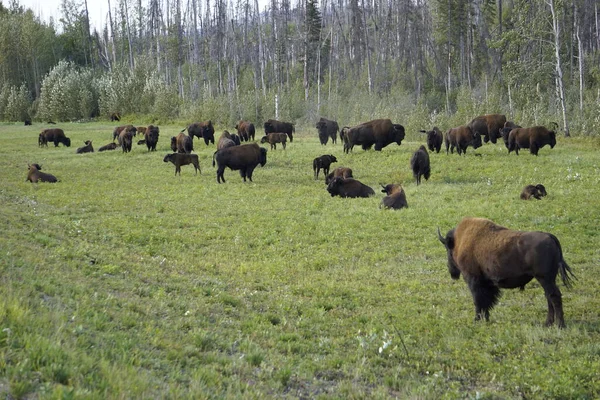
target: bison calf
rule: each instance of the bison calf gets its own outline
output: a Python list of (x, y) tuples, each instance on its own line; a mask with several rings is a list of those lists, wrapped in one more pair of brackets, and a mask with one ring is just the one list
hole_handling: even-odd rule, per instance
[(541, 197), (543, 197), (547, 195), (546, 189), (545, 189), (544, 185), (540, 184), (536, 185), (528, 185), (524, 187), (520, 196), (521, 200), (528, 200), (533, 197), (534, 198), (541, 201)]
[(201, 174), (201, 168), (200, 170), (198, 155), (194, 154), (182, 153), (174, 153), (170, 154), (167, 154), (162, 161), (167, 162), (172, 162), (175, 166), (175, 175), (180, 174), (181, 166), (186, 165), (192, 164), (194, 166), (196, 176), (199, 170)]
[(381, 206), (382, 206), (386, 209), (392, 208), (395, 209), (399, 209), (408, 207), (405, 192), (400, 184), (389, 184), (381, 187), (383, 188), (382, 192), (388, 194), (382, 200)]
[(414, 177), (418, 186), (421, 182), (421, 177), (425, 177), (426, 180), (428, 180), (430, 176), (430, 162), (429, 155), (425, 147), (426, 146), (421, 145), (419, 149), (413, 153), (410, 162)]
[(271, 150), (276, 149), (276, 145), (277, 143), (281, 143), (283, 147), (284, 151), (286, 148), (286, 142), (288, 137), (286, 133), (278, 132), (273, 132), (275, 133), (270, 133), (265, 136), (264, 135), (261, 139), (261, 143), (266, 143), (266, 142), (270, 143), (271, 146)]
[(38, 164), (28, 164), (28, 172), (27, 176), (26, 181), (29, 181), (33, 183), (42, 182), (56, 183), (58, 180), (54, 175), (42, 172), (41, 171), (42, 167)]
[(318, 157), (313, 160), (313, 167), (314, 175), (315, 179), (318, 179), (320, 169), (323, 169), (323, 173), (326, 175), (329, 174), (330, 165), (334, 162), (337, 162), (337, 158), (332, 155), (323, 155)]
[(101, 152), (110, 150), (114, 150), (117, 148), (117, 144), (114, 142), (113, 142), (99, 148), (98, 151)]
[(85, 146), (80, 147), (76, 150), (76, 154), (89, 153), (95, 152), (94, 151), (92, 144), (92, 141), (88, 140), (86, 141), (85, 142)]
[(327, 187), (327, 191), (331, 194), (332, 197), (337, 196), (336, 195), (344, 198), (349, 197), (347, 198), (369, 197), (375, 194), (374, 190), (370, 187), (353, 178), (345, 179), (338, 177), (332, 180)]

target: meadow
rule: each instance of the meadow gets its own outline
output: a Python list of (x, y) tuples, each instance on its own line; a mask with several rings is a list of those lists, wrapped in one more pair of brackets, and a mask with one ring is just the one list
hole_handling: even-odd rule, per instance
[[(38, 148), (37, 139), (42, 126), (0, 125), (0, 398), (208, 398), (370, 398), (450, 399), (465, 398), (590, 399), (600, 397), (600, 228), (600, 137), (557, 138), (556, 148), (543, 147), (538, 156), (509, 154), (502, 143), (486, 145), (463, 156), (431, 153), (432, 177), (417, 188), (409, 167), (410, 156), (426, 138), (410, 131), (401, 146), (393, 144), (378, 152), (359, 149), (344, 155), (341, 143), (320, 146), (314, 127), (301, 128), (286, 149), (268, 150), (267, 164), (254, 170), (253, 182), (243, 183), (237, 171), (225, 170), (226, 184), (218, 184), (211, 159), (216, 146), (194, 141), (202, 172), (196, 176), (192, 166), (184, 166), (179, 177), (163, 158), (170, 151), (169, 141), (183, 126), (162, 126), (157, 153), (135, 145), (132, 152), (74, 153), (88, 139), (96, 149), (111, 141), (114, 123), (58, 124), (72, 140), (72, 147)], [(473, 321), (474, 309), (470, 292), (463, 280), (453, 281), (448, 274), (445, 249), (436, 237), (438, 226), (444, 234), (466, 216), (485, 217), (512, 229), (550, 231), (560, 239), (565, 259), (578, 278), (571, 290), (561, 285), (567, 329), (543, 328), (547, 309), (542, 287), (534, 280), (523, 291), (505, 290), (488, 323)], [(312, 159), (323, 154), (334, 154), (339, 161), (331, 166), (352, 167), (355, 177), (376, 190), (377, 196), (365, 199), (331, 198), (323, 181), (313, 179)], [(380, 184), (403, 183), (409, 208), (397, 211), (380, 209)], [(28, 163), (38, 163), (61, 180), (56, 184), (25, 182)], [(518, 199), (523, 186), (543, 182), (549, 195), (539, 201)], [(217, 127), (216, 138), (225, 127)]]

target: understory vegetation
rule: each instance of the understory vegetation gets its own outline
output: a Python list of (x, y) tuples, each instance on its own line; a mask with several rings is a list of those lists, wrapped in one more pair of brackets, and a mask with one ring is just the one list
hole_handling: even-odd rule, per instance
[[(112, 140), (113, 125), (106, 123), (66, 123), (57, 125), (71, 138), (72, 146), (39, 148), (36, 141), (42, 126), (0, 125), (0, 397), (15, 398), (427, 398), (466, 398), (591, 399), (600, 397), (600, 299), (599, 244), (600, 198), (600, 141), (598, 136), (558, 137), (556, 148), (543, 147), (537, 158), (526, 151), (509, 155), (502, 142), (468, 150), (466, 156), (431, 154), (432, 177), (417, 188), (409, 167), (409, 158), (424, 140), (421, 116), (410, 116), (406, 122), (407, 136), (401, 146), (390, 145), (381, 152), (359, 150), (343, 155), (341, 144), (320, 146), (315, 129), (300, 127), (286, 150), (268, 150), (267, 164), (254, 170), (253, 182), (243, 183), (237, 171), (225, 170), (226, 183), (218, 185), (211, 162), (215, 147), (194, 141), (202, 172), (195, 176), (191, 166), (182, 167), (181, 176), (174, 176), (174, 165), (162, 161), (169, 150), (169, 139), (186, 125), (161, 125), (157, 152), (147, 153), (145, 146), (135, 146), (130, 154), (114, 151), (75, 155), (75, 149), (90, 139), (96, 149)], [(567, 329), (543, 328), (547, 306), (541, 286), (534, 280), (523, 290), (505, 290), (488, 323), (475, 323), (471, 294), (463, 281), (451, 281), (446, 265), (446, 253), (435, 232), (451, 230), (465, 216), (485, 217), (512, 229), (550, 231), (560, 239), (565, 259), (578, 278), (572, 290), (561, 286)], [(322, 180), (313, 180), (312, 159), (323, 154), (334, 154), (339, 161), (331, 165), (352, 167), (356, 178), (375, 189), (377, 196), (365, 199), (331, 198)], [(381, 209), (380, 184), (403, 183), (409, 208), (395, 211)], [(25, 182), (27, 163), (37, 163), (60, 180), (54, 184)], [(519, 200), (524, 185), (544, 183), (549, 195), (541, 200)], [(216, 125), (216, 137), (232, 125)], [(144, 121), (124, 120), (139, 126)]]

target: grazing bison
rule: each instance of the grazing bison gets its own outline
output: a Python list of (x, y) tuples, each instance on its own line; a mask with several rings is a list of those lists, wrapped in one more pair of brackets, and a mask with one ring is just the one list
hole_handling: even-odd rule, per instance
[(98, 151), (100, 152), (112, 150), (115, 150), (117, 147), (118, 146), (117, 143), (113, 142), (99, 148)]
[(328, 185), (334, 179), (338, 177), (340, 177), (344, 179), (353, 178), (353, 173), (352, 169), (345, 167), (338, 167), (332, 172), (327, 175), (326, 174), (325, 183)]
[(199, 170), (201, 174), (199, 163), (198, 155), (194, 154), (183, 153), (179, 153), (175, 152), (177, 153), (167, 154), (162, 161), (167, 162), (172, 162), (175, 166), (175, 175), (180, 174), (181, 166), (186, 165), (192, 164), (195, 169), (195, 176)]
[(339, 130), (339, 124), (335, 121), (326, 119), (321, 117), (319, 121), (316, 124), (316, 128), (318, 131), (319, 140), (322, 145), (326, 145), (330, 137), (334, 145), (337, 140), (337, 133)]
[(561, 293), (555, 282), (558, 272), (565, 286), (569, 287), (573, 273), (565, 261), (559, 241), (555, 236), (549, 233), (510, 230), (487, 219), (479, 218), (464, 218), (457, 227), (449, 231), (446, 237), (442, 237), (438, 227), (438, 238), (447, 250), (448, 268), (452, 278), (457, 279), (462, 275), (472, 294), (476, 313), (475, 320), (489, 320), (489, 312), (496, 304), (500, 296), (500, 289), (522, 287), (534, 278), (538, 280), (544, 290), (548, 306), (548, 312), (545, 325), (550, 326), (557, 320), (560, 328), (565, 326), (563, 314)]
[(32, 123), (31, 119), (27, 118), (24, 121), (24, 126), (31, 126), (32, 124)]
[(381, 151), (383, 147), (395, 142), (400, 145), (405, 136), (405, 130), (403, 126), (398, 124), (394, 124), (388, 119), (373, 120), (353, 127), (344, 127), (340, 135), (343, 139), (344, 143), (344, 152), (347, 153), (353, 150), (354, 145), (361, 145), (364, 150), (368, 150), (375, 144), (375, 151)]
[(278, 120), (268, 119), (264, 124), (264, 130), (266, 134), (277, 132), (283, 132), (289, 137), (289, 141), (293, 143), (293, 133), (295, 132), (295, 128), (294, 124), (286, 122), (276, 121)]
[(125, 153), (130, 152), (132, 148), (133, 136), (135, 135), (134, 131), (130, 130), (123, 130), (119, 133), (118, 140), (119, 144), (121, 147), (123, 152)]
[(407, 208), (408, 206), (405, 193), (401, 185), (399, 184), (389, 184), (381, 187), (383, 188), (382, 192), (388, 194), (382, 200), (381, 207), (382, 206), (386, 209), (392, 208), (395, 209)]
[(474, 133), (484, 136), (484, 142), (486, 143), (490, 141), (495, 144), (500, 136), (500, 132), (506, 122), (506, 116), (501, 114), (487, 114), (474, 118), (468, 125)]
[(540, 201), (542, 196), (543, 197), (547, 195), (547, 193), (544, 185), (540, 184), (536, 185), (528, 185), (524, 187), (520, 196), (521, 200), (528, 200), (531, 198), (535, 198)]
[(156, 151), (156, 147), (159, 137), (159, 133), (160, 131), (158, 126), (150, 125), (144, 129), (144, 135), (145, 139), (144, 140), (146, 145), (149, 152), (152, 151)]
[(49, 129), (45, 129), (40, 133), (43, 137), (38, 140), (40, 144), (46, 146), (50, 142), (54, 143), (55, 147), (58, 147), (58, 144), (61, 143), (66, 147), (70, 147), (71, 143), (70, 138), (66, 137), (64, 131), (58, 128), (53, 128)]
[(520, 128), (522, 127), (518, 125), (511, 121), (507, 121), (504, 125), (504, 126), (501, 130), (501, 135), (506, 147), (507, 149), (508, 147), (508, 140), (510, 132), (513, 129)]
[(235, 146), (240, 144), (240, 138), (236, 135), (232, 135), (226, 130), (225, 129), (217, 142), (217, 150), (223, 149), (223, 148)]
[(471, 146), (476, 149), (482, 146), (481, 136), (478, 134), (473, 132), (469, 126), (464, 125), (456, 128), (452, 128), (448, 130), (445, 137), (446, 151), (448, 155), (448, 149), (450, 148), (452, 155), (456, 146), (457, 152), (459, 155), (466, 154), (466, 147)]
[(119, 126), (114, 129), (113, 132), (113, 141), (118, 138), (120, 134), (124, 131), (129, 133), (132, 137), (136, 136), (137, 129), (132, 125), (122, 125), (124, 126)]
[[(208, 121), (192, 123), (186, 128), (188, 131), (188, 135), (193, 139), (194, 135), (199, 138), (203, 138), (207, 147), (210, 143), (215, 144), (214, 133), (214, 128), (211, 120)], [(183, 133), (185, 129), (180, 132)]]
[(145, 135), (147, 129), (148, 128), (143, 126), (140, 126), (136, 127), (137, 134), (138, 133), (143, 136)]
[(267, 149), (261, 147), (254, 143), (230, 147), (215, 151), (213, 155), (213, 168), (215, 165), (215, 158), (217, 165), (217, 182), (221, 184), (221, 179), (225, 184), (224, 171), (227, 166), (232, 170), (238, 170), (245, 183), (247, 177), (252, 183), (252, 174), (257, 165), (265, 166), (267, 159)]
[(42, 172), (41, 171), (42, 167), (38, 164), (28, 164), (28, 172), (27, 176), (26, 181), (29, 181), (33, 183), (42, 182), (56, 183), (58, 180), (54, 175)]
[(344, 179), (340, 177), (336, 177), (327, 185), (327, 190), (333, 198), (336, 195), (344, 198), (349, 197), (347, 198), (369, 197), (375, 194), (374, 190), (370, 187), (364, 184), (359, 181), (352, 178)]
[(146, 143), (146, 139), (142, 139), (138, 141), (137, 144), (138, 145), (145, 145)]
[(432, 130), (428, 131), (422, 130), (419, 132), (426, 133), (427, 137), (427, 144), (429, 151), (439, 153), (441, 149), (443, 140), (443, 134), (436, 125)]
[(94, 152), (93, 146), (92, 145), (92, 141), (88, 140), (84, 142), (85, 144), (86, 145), (78, 148), (77, 147), (76, 154), (88, 153), (90, 153)]
[(529, 148), (530, 153), (537, 156), (539, 149), (548, 144), (552, 149), (556, 144), (556, 136), (555, 131), (550, 131), (546, 128), (542, 126), (534, 126), (536, 127), (524, 128), (517, 128), (510, 131), (508, 141), (508, 152), (514, 151), (518, 155), (520, 148)]
[(41, 147), (46, 146), (47, 148), (47, 141), (43, 132), (39, 134), (38, 139), (38, 146)]
[(171, 149), (176, 152), (181, 153), (190, 153), (194, 150), (193, 147), (193, 142), (192, 137), (184, 134), (180, 132), (176, 137), (171, 137)]
[(260, 142), (262, 143), (266, 143), (266, 142), (270, 143), (271, 149), (276, 149), (276, 145), (277, 143), (281, 143), (284, 150), (286, 149), (287, 136), (286, 133), (280, 132), (272, 132), (274, 133), (269, 133), (265, 136), (262, 137)]
[(425, 147), (426, 146), (421, 145), (418, 150), (414, 152), (411, 158), (410, 163), (413, 174), (416, 180), (418, 186), (421, 182), (421, 177), (425, 177), (426, 180), (428, 180), (430, 176), (430, 162), (429, 155)]
[(240, 140), (243, 141), (255, 140), (255, 128), (254, 124), (249, 121), (240, 120), (235, 127), (239, 136)]
[(116, 121), (120, 121), (121, 117), (119, 113), (112, 113), (110, 117), (110, 118), (112, 122)]
[(313, 167), (314, 175), (315, 179), (318, 179), (320, 169), (323, 169), (323, 173), (327, 176), (329, 173), (330, 165), (335, 162), (337, 162), (337, 158), (332, 155), (323, 155), (318, 157), (313, 160)]

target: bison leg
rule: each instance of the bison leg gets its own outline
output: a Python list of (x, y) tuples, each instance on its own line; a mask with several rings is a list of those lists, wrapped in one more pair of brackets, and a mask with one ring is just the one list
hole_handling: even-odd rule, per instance
[(195, 175), (197, 175), (198, 171), (199, 171), (201, 175), (201, 171), (198, 163), (194, 163), (193, 166), (194, 164), (195, 171)]
[(532, 143), (530, 146), (530, 153), (536, 156), (538, 155), (538, 151), (539, 149), (536, 143)]
[(485, 277), (481, 276), (473, 277), (475, 276), (471, 276), (466, 280), (471, 291), (475, 306), (476, 315), (475, 316), (475, 321), (481, 320), (482, 318), (489, 322), (489, 312), (496, 304), (500, 296), (500, 289), (491, 281)]
[(217, 182), (220, 183), (221, 183), (221, 179), (223, 183), (225, 183), (224, 174), (225, 167), (223, 167), (219, 166), (217, 170)]
[(240, 175), (243, 179), (244, 182), (246, 182), (247, 173), (247, 169), (246, 168), (242, 168), (241, 170), (240, 168)]
[(554, 324), (556, 318), (559, 329), (565, 327), (563, 310), (562, 305), (562, 295), (554, 280), (546, 279), (538, 279), (544, 290), (548, 305), (548, 312), (546, 321), (544, 326), (550, 326)]
[(210, 141), (210, 139), (206, 137), (204, 137), (205, 144), (208, 146)]
[(285, 151), (286, 147), (286, 142), (284, 142), (286, 141), (282, 142), (282, 146)]
[(249, 167), (247, 170), (246, 174), (248, 178), (251, 181), (249, 182), (253, 182), (252, 178), (254, 167)]

